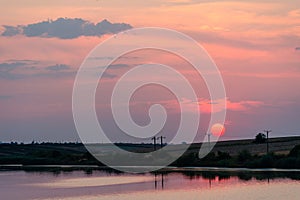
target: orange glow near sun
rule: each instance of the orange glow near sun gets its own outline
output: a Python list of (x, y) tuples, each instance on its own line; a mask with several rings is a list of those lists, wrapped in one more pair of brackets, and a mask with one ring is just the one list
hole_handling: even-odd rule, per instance
[(221, 124), (217, 123), (218, 124), (214, 124), (211, 129), (211, 133), (215, 136), (218, 137), (224, 135), (225, 131), (225, 127)]

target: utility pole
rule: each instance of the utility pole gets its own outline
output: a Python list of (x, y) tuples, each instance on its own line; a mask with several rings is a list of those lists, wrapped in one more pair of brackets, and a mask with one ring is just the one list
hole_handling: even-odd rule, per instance
[(267, 135), (267, 154), (269, 154), (269, 133), (273, 131), (271, 130), (264, 130), (264, 131)]
[(157, 138), (155, 136), (150, 139), (154, 141), (154, 149), (156, 152), (156, 140)]
[(160, 139), (161, 143), (161, 149), (163, 146), (163, 139), (166, 139), (166, 137), (161, 136), (156, 139)]
[(208, 143), (210, 149), (210, 139), (211, 133), (207, 133), (208, 139)]

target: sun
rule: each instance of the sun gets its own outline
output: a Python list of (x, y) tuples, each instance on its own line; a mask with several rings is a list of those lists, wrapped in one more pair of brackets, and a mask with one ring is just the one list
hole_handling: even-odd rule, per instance
[(224, 135), (225, 131), (225, 129), (224, 125), (217, 123), (213, 125), (211, 129), (211, 132), (214, 136), (219, 137), (223, 135)]

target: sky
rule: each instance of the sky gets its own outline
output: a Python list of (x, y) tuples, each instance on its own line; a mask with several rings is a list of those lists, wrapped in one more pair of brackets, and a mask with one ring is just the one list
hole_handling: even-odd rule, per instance
[[(266, 129), (273, 129), (270, 137), (300, 135), (300, 93), (298, 88), (300, 84), (300, 2), (279, 0), (251, 0), (238, 1), (216, 0), (154, 0), (150, 1), (130, 0), (126, 1), (118, 0), (54, 0), (48, 1), (22, 0), (0, 0), (0, 141), (79, 141), (72, 114), (72, 90), (77, 71), (87, 55), (97, 45), (118, 32), (132, 28), (153, 27), (169, 28), (183, 33), (191, 37), (204, 47), (218, 67), (223, 78), (226, 91), (227, 113), (225, 125), (226, 131), (221, 139), (226, 140), (231, 139), (254, 138), (256, 134)], [(146, 61), (159, 62), (172, 65), (195, 82), (199, 103), (203, 117), (198, 132), (197, 141), (201, 140), (208, 122), (210, 100), (204, 82), (198, 79), (193, 80), (194, 74), (184, 61), (166, 53), (145, 50), (140, 52), (134, 52), (119, 59), (108, 73), (105, 85), (96, 92), (98, 118), (105, 124), (106, 129), (114, 140), (129, 142), (129, 138), (113, 134), (118, 131), (109, 115), (103, 114), (109, 108), (106, 103), (107, 91), (115, 81), (115, 76), (124, 72), (129, 65), (140, 64)], [(177, 103), (171, 93), (161, 88), (144, 88), (146, 92), (135, 93), (132, 110), (135, 122), (147, 125), (149, 102), (158, 102), (166, 106), (170, 115), (164, 131), (167, 137), (171, 138), (178, 121)], [(145, 140), (140, 142), (152, 142)]]

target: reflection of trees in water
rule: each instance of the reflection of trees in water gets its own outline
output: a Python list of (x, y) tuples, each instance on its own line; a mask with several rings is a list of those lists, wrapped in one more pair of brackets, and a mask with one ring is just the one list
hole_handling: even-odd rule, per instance
[(229, 179), (235, 177), (239, 178), (241, 180), (248, 181), (254, 178), (254, 179), (259, 180), (275, 179), (282, 178), (288, 178), (294, 180), (300, 180), (300, 172), (279, 172), (265, 171), (257, 172), (241, 171), (231, 172), (211, 171), (206, 171), (196, 172), (191, 171), (187, 172), (179, 172), (190, 179), (197, 179), (201, 178), (209, 180), (218, 180), (220, 181)]
[(252, 175), (248, 173), (245, 173), (239, 172), (237, 175), (240, 180), (248, 181), (252, 179)]
[(233, 178), (238, 178), (239, 180), (246, 181), (250, 181), (254, 179), (258, 181), (266, 181), (269, 183), (271, 180), (283, 178), (287, 178), (293, 180), (300, 180), (300, 173), (290, 172), (282, 172), (262, 171), (258, 172), (240, 171), (233, 171), (227, 172), (223, 171), (184, 171), (176, 172), (172, 171), (174, 172), (158, 172), (152, 173), (155, 177), (154, 181), (154, 185), (155, 189), (164, 189), (165, 185), (164, 179), (169, 175), (176, 174), (182, 175), (191, 181), (200, 179), (207, 180), (209, 187), (212, 187), (214, 181), (215, 182), (219, 182)]
[[(204, 179), (210, 181), (218, 181), (227, 180), (233, 178), (237, 178), (244, 181), (249, 181), (253, 179), (261, 181), (270, 180), (281, 178), (285, 178), (293, 180), (300, 180), (300, 172), (294, 171), (289, 172), (287, 171), (283, 172), (275, 171), (218, 171), (183, 171), (186, 169), (182, 169), (179, 171), (160, 171), (149, 173), (154, 176), (155, 183), (157, 187), (159, 186), (163, 189), (165, 185), (165, 179), (168, 175), (175, 174), (181, 174), (185, 177), (191, 180)], [(71, 168), (49, 167), (50, 168), (45, 167), (39, 168), (35, 167), (31, 167), (27, 166), (29, 167), (22, 169), (27, 173), (35, 173), (42, 174), (46, 173), (54, 176), (58, 176), (63, 173), (63, 174), (70, 173), (77, 171), (83, 171), (87, 176), (91, 176), (96, 172), (101, 172), (108, 176), (126, 174), (126, 173), (114, 169), (106, 168), (93, 168), (95, 167), (77, 168), (75, 167)]]

